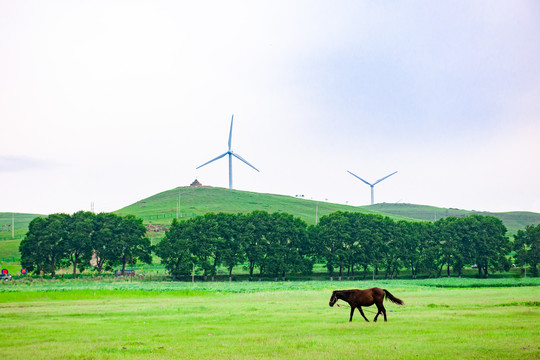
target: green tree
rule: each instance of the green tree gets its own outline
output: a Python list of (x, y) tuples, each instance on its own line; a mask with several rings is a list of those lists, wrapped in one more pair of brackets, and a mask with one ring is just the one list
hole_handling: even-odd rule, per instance
[(422, 255), (428, 245), (428, 239), (431, 235), (431, 228), (434, 226), (429, 222), (412, 222), (400, 220), (396, 225), (399, 229), (400, 234), (403, 238), (403, 247), (402, 260), (411, 270), (411, 278), (416, 279), (421, 268), (422, 260)]
[(344, 237), (348, 237), (348, 229), (349, 225), (344, 212), (340, 212), (338, 211), (321, 217), (317, 226), (316, 234), (319, 244), (318, 248), (321, 256), (326, 262), (326, 267), (329, 274), (330, 280), (333, 280), (333, 275), (336, 268), (339, 268), (339, 280), (341, 280), (343, 266), (346, 261), (345, 252)]
[(467, 224), (468, 231), (463, 233), (465, 245), (463, 250), (469, 252), (474, 260), (478, 267), (478, 277), (488, 277), (489, 269), (496, 270), (509, 270), (510, 264), (506, 257), (510, 251), (510, 243), (506, 235), (506, 228), (500, 219), (490, 216), (472, 215), (462, 219)]
[(188, 220), (188, 221), (179, 222), (174, 218), (170, 228), (166, 231), (165, 236), (159, 244), (154, 247), (156, 255), (160, 257), (162, 263), (169, 272), (173, 279), (189, 276), (192, 271), (192, 266), (194, 263), (193, 248), (194, 246), (189, 235), (189, 226), (191, 226), (192, 222)]
[(73, 269), (73, 278), (76, 278), (77, 272), (77, 266), (81, 272), (88, 265), (92, 255), (92, 244), (91, 237), (94, 231), (96, 215), (90, 212), (78, 211), (71, 216), (64, 219), (67, 223), (65, 225), (66, 232), (65, 245), (65, 250), (69, 261), (72, 265)]
[(49, 272), (54, 279), (57, 269), (62, 267), (65, 263), (66, 249), (65, 245), (66, 231), (66, 225), (69, 215), (65, 214), (53, 214), (45, 218), (38, 217), (31, 221), (27, 235), (21, 242), (19, 249), (21, 254), (21, 265), (30, 271), (39, 274), (42, 270), (44, 274)]
[(254, 212), (244, 215), (240, 215), (237, 219), (240, 229), (237, 235), (240, 239), (244, 253), (248, 263), (247, 266), (249, 273), (250, 280), (253, 280), (254, 267), (259, 266), (259, 281), (261, 279), (264, 268), (268, 246), (268, 242), (265, 235), (270, 231), (270, 214), (265, 211), (252, 211)]
[(114, 250), (117, 255), (116, 262), (119, 262), (122, 266), (122, 275), (124, 275), (125, 269), (127, 264), (130, 263), (133, 265), (140, 261), (150, 264), (152, 263), (151, 248), (150, 240), (146, 236), (146, 229), (141, 218), (138, 218), (133, 215), (126, 215), (120, 219), (117, 231), (115, 233)]
[(516, 252), (515, 259), (517, 264), (525, 269), (528, 264), (531, 268), (532, 276), (538, 277), (538, 265), (540, 261), (540, 224), (535, 226), (531, 225), (526, 226), (525, 230), (519, 230), (516, 236), (515, 234), (513, 247)]
[(302, 246), (306, 244), (307, 232), (305, 222), (286, 213), (272, 213), (270, 217), (272, 226), (270, 230), (265, 236), (269, 243), (266, 260), (266, 266), (269, 272), (274, 276), (276, 282), (280, 274), (283, 281), (285, 279), (285, 274), (293, 272), (309, 272), (312, 268), (310, 261), (302, 256)]
[(461, 276), (464, 264), (471, 261), (468, 249), (471, 245), (471, 244), (467, 242), (473, 238), (467, 235), (469, 232), (468, 221), (464, 218), (448, 217), (438, 220), (434, 223), (441, 255), (440, 264), (438, 275), (441, 276), (444, 265), (447, 267), (447, 276), (450, 277), (450, 268), (452, 267), (454, 271), (460, 276)]
[(229, 275), (229, 281), (232, 281), (232, 274), (233, 268), (245, 259), (241, 239), (239, 223), (239, 216), (235, 214), (219, 213), (216, 215), (216, 219), (218, 226), (218, 234), (216, 250), (221, 263), (227, 267)]
[(211, 240), (216, 238), (217, 224), (212, 224), (209, 220), (208, 216), (198, 216), (188, 220), (191, 224), (188, 228), (188, 235), (192, 244), (193, 244), (192, 253), (195, 263), (198, 269), (202, 269), (204, 279), (205, 281), (212, 270), (211, 260), (214, 256), (214, 249), (215, 245)]
[(115, 252), (115, 243), (121, 219), (118, 215), (110, 213), (100, 213), (95, 217), (94, 230), (91, 236), (91, 240), (93, 257), (92, 262), (95, 266), (98, 272), (99, 277), (104, 270), (108, 271), (112, 269), (113, 265), (117, 262), (117, 255)]

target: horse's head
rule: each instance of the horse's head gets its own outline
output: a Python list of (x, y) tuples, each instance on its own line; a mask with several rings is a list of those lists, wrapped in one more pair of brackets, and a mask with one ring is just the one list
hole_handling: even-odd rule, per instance
[(336, 291), (333, 291), (332, 295), (329, 302), (329, 306), (332, 307), (333, 307), (335, 303), (336, 303), (338, 299), (336, 295)]

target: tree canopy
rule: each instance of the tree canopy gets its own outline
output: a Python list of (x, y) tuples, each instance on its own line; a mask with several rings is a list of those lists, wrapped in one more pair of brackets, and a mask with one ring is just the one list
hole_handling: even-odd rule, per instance
[(152, 262), (150, 242), (146, 237), (146, 229), (142, 223), (142, 219), (130, 215), (122, 217), (114, 214), (106, 213), (97, 214), (81, 211), (72, 215), (62, 214), (53, 214), (44, 218), (40, 217), (36, 218), (30, 223), (27, 235), (21, 242), (19, 249), (21, 254), (21, 265), (31, 272), (39, 274), (50, 273), (54, 279), (57, 269), (71, 265), (73, 269), (73, 278), (77, 276), (77, 268), (80, 272), (91, 266), (92, 258), (99, 275), (105, 269), (110, 269), (116, 265), (122, 265), (122, 274), (127, 263), (134, 264), (139, 260), (148, 263)]

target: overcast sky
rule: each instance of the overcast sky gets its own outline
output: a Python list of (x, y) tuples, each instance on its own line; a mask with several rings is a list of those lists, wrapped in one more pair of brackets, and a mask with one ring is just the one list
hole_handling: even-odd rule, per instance
[(88, 210), (94, 201), (96, 212), (116, 210), (159, 192), (189, 184), (196, 178), (204, 185), (228, 187), (228, 163), (225, 157), (196, 171), (196, 167), (226, 151), (231, 117), (234, 113), (232, 149), (259, 169), (259, 173), (235, 159), (233, 163), (235, 189), (286, 195), (304, 195), (307, 199), (362, 205), (370, 204), (370, 187), (347, 173), (347, 169), (371, 183), (395, 171), (399, 172), (375, 186), (375, 202), (410, 203), (486, 211), (540, 210), (540, 3), (536, 1), (242, 1), (0, 1), (0, 212), (55, 213)]

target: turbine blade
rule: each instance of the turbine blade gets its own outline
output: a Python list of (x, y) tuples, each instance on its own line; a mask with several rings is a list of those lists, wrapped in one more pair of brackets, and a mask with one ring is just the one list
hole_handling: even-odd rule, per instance
[(244, 159), (239, 155), (235, 153), (230, 152), (232, 153), (231, 154), (246, 164), (251, 167), (255, 170), (259, 172), (260, 172), (260, 171)]
[(376, 181), (373, 185), (377, 185), (376, 184), (391, 176), (398, 172), (399, 171), (396, 171)]
[(234, 113), (231, 118), (230, 134), (229, 137), (228, 144), (228, 148), (229, 152), (231, 150), (232, 134), (233, 123)]
[(197, 167), (196, 169), (198, 169), (208, 164), (225, 156), (230, 153), (228, 152), (227, 152), (223, 154), (203, 164)]
[(349, 171), (348, 171), (350, 174), (357, 178), (365, 183), (370, 186), (372, 186), (372, 184), (371, 184), (358, 176), (353, 173)]

